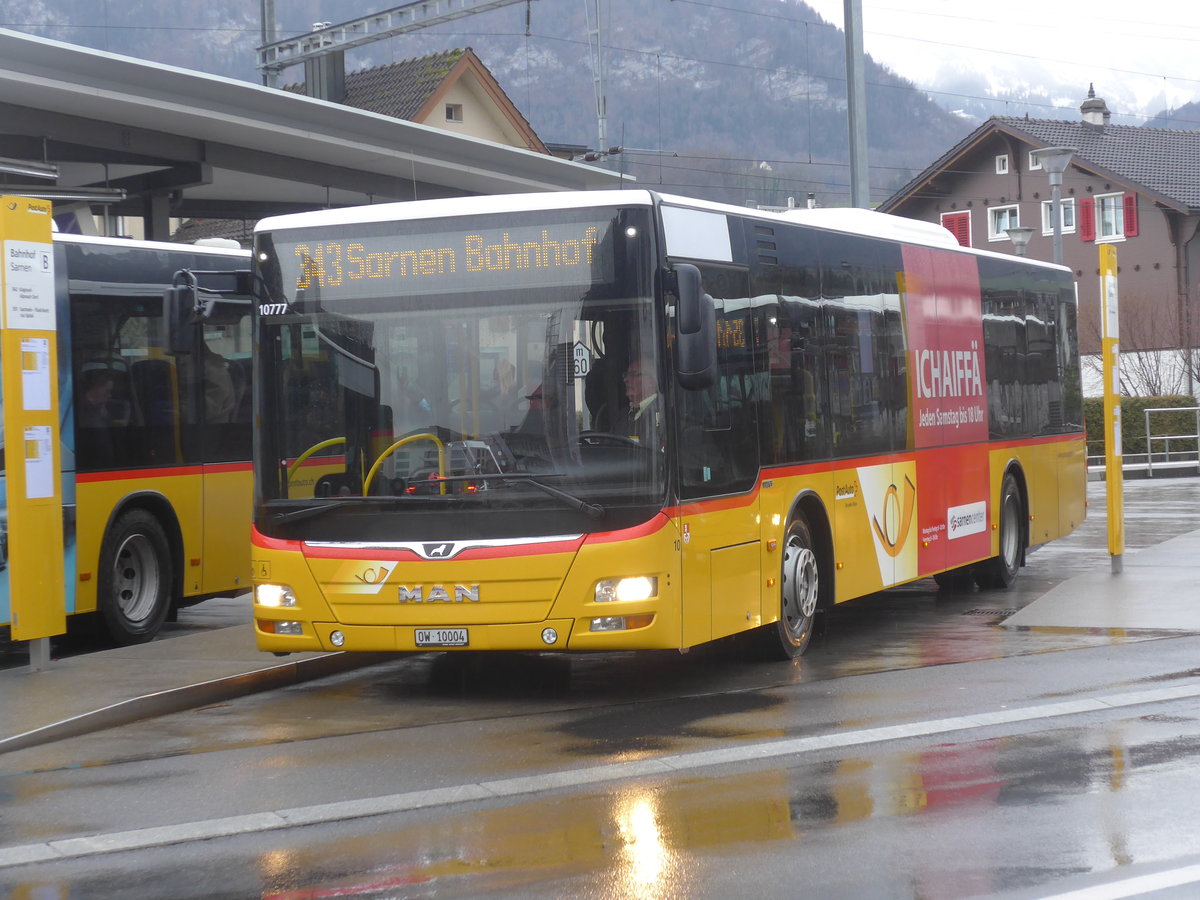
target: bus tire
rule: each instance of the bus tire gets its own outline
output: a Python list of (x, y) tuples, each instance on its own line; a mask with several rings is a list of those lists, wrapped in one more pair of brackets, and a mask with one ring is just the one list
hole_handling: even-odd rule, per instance
[(107, 532), (102, 543), (98, 576), (98, 606), (104, 631), (115, 644), (123, 646), (149, 641), (157, 634), (169, 611), (173, 580), (171, 556), (166, 535), (158, 519), (146, 510), (134, 509), (121, 515)]
[(978, 564), (975, 569), (975, 581), (981, 589), (1009, 587), (1017, 576), (1022, 561), (1024, 546), (1024, 534), (1022, 526), (1022, 499), (1016, 479), (1011, 472), (1006, 474), (1001, 486), (999, 517), (999, 555)]
[(790, 660), (801, 656), (810, 644), (816, 624), (822, 587), (821, 572), (817, 551), (808, 522), (801, 514), (789, 523), (784, 537), (780, 579), (780, 617), (777, 621), (760, 629), (761, 656), (769, 659)]
[(948, 593), (960, 593), (972, 590), (975, 586), (975, 574), (974, 567), (969, 566), (935, 574), (933, 577), (940, 591)]

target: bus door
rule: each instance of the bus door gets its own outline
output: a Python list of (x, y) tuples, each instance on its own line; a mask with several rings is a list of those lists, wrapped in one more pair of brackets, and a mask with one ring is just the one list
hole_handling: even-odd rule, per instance
[(760, 459), (759, 434), (760, 406), (766, 402), (766, 374), (756, 371), (753, 327), (746, 272), (742, 270), (701, 266), (704, 288), (715, 300), (717, 320), (717, 377), (707, 390), (678, 391), (676, 452), (681, 511), (683, 627), (684, 644), (690, 645), (744, 630), (761, 619), (761, 595), (758, 478)]
[[(250, 319), (247, 306), (235, 307), (219, 304), (217, 315), (202, 324), (194, 359), (180, 355), (184, 372), (198, 381), (198, 396), (192, 395), (200, 425), (200, 439), (204, 510), (240, 510), (243, 514), (230, 517), (237, 527), (204, 528), (200, 593), (208, 593), (241, 583), (249, 569), (250, 523), (252, 516), (252, 490), (248, 460), (251, 454)], [(185, 569), (194, 582), (193, 568)], [(206, 520), (219, 521), (206, 514)]]
[(872, 592), (916, 577), (918, 537), (916, 533), (917, 483), (914, 460), (905, 451), (907, 408), (904, 349), (898, 282), (901, 258), (891, 245), (865, 238), (828, 235), (822, 250), (822, 304), (832, 450), (835, 458), (846, 462), (836, 464), (834, 475), (834, 528), (839, 564), (837, 591), (840, 599)]

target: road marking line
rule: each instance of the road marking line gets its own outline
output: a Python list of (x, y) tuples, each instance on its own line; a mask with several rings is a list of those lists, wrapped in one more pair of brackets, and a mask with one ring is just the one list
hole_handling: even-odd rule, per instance
[(1159, 890), (1193, 884), (1200, 882), (1200, 865), (1191, 865), (1184, 867), (1162, 872), (1130, 877), (1117, 881), (1046, 896), (1042, 900), (1120, 900), (1131, 897), (1140, 896)]
[[(901, 724), (663, 756), (657, 758), (387, 795), (120, 832), (0, 848), (0, 868), (83, 857), (316, 824), (460, 804), (466, 802), (534, 794), (632, 778), (661, 776), (714, 766), (768, 760), (826, 750), (978, 729), (992, 726), (1064, 717), (1200, 696), (1200, 679), (1193, 684), (1158, 688)], [(1124, 897), (1130, 894), (1065, 894), (1061, 897)]]

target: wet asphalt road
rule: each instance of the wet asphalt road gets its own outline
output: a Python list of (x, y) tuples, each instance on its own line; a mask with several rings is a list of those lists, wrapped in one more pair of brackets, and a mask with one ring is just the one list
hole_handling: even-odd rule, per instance
[[(598, 765), (633, 765), (669, 755), (684, 762), (674, 775), (610, 780), (418, 810), (42, 865), (0, 869), (0, 888), (33, 896), (176, 896), (725, 897), (751, 889), (758, 895), (899, 897), (1046, 896), (1098, 880), (1176, 872), (1200, 854), (1196, 754), (1200, 744), (1196, 698), (935, 733), (922, 732), (920, 723), (1097, 694), (1116, 697), (1149, 685), (1186, 685), (1196, 672), (1200, 637), (1078, 628), (1036, 632), (1003, 628), (1002, 620), (1071, 575), (1108, 566), (1102, 493), (1093, 485), (1091, 518), (1075, 536), (1037, 552), (1012, 591), (946, 595), (928, 581), (845, 605), (832, 614), (825, 634), (796, 665), (748, 665), (733, 646), (714, 646), (685, 656), (616, 654), (591, 657), (408, 657), (326, 680), (0, 757), (0, 847), (71, 835), (114, 832), (556, 772), (585, 772)], [(1200, 479), (1127, 484), (1128, 553), (1200, 527)], [(756, 759), (755, 753), (781, 740), (861, 732), (900, 723), (913, 729), (883, 740)], [(736, 762), (690, 767), (698, 754), (724, 748), (746, 752)]]

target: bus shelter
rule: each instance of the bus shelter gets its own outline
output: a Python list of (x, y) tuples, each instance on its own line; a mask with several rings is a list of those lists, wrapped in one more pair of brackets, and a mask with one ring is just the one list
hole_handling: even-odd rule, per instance
[(0, 30), (0, 188), (5, 194), (34, 195), (56, 200), (56, 211), (71, 202), (116, 215), (143, 217), (146, 239), (167, 239), (170, 218), (234, 218), (252, 220), (281, 213), (391, 201), (485, 194), (589, 189), (618, 186), (619, 174), (271, 88)]

